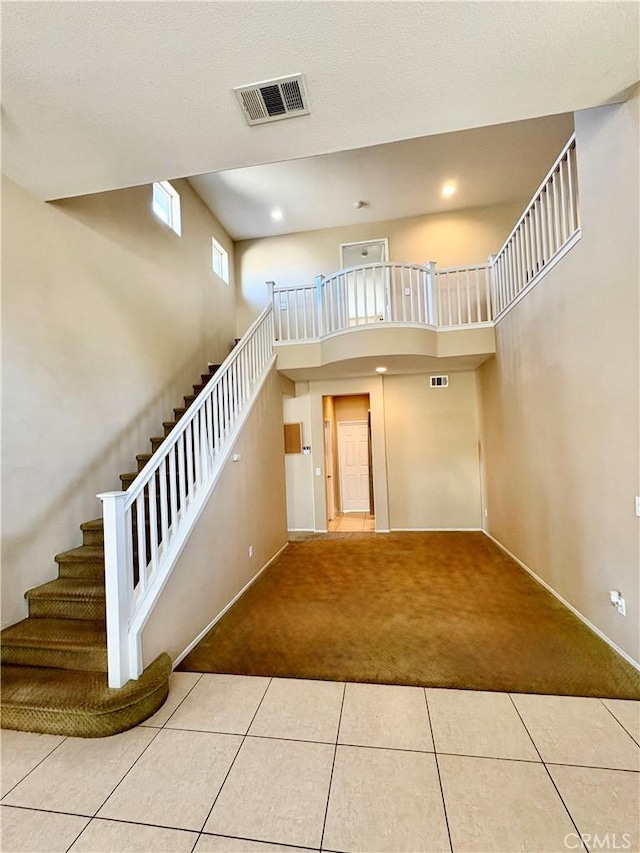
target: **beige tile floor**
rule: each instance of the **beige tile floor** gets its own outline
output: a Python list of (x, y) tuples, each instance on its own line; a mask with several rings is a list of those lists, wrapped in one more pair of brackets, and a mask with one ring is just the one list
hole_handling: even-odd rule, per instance
[(305, 850), (363, 853), (438, 851), (493, 853), (611, 850), (640, 850), (640, 703), (582, 698), (494, 693), (175, 672), (166, 705), (144, 725), (112, 738), (89, 740), (2, 731), (2, 851), (132, 853), (262, 853)]
[(367, 512), (349, 512), (345, 513), (338, 513), (334, 519), (328, 522), (328, 528), (329, 532), (371, 532), (375, 531), (375, 516)]

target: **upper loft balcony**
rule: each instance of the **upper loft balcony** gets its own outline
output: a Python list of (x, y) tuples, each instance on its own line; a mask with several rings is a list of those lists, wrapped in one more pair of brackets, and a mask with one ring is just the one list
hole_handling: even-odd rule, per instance
[(423, 264), (384, 261), (348, 267), (328, 276), (318, 275), (314, 284), (279, 286), (275, 281), (268, 282), (273, 311), (277, 368), (294, 381), (368, 375), (384, 359), (384, 364), (396, 372), (424, 372), (474, 369), (496, 353), (495, 325), (581, 237), (577, 187), (575, 136), (571, 137), (501, 248), (483, 264), (440, 269), (434, 261)]
[(274, 313), (275, 343), (279, 370), (294, 380), (328, 378), (369, 373), (382, 356), (396, 368), (413, 372), (446, 369), (473, 369), (495, 353), (490, 264), (454, 269), (439, 269), (431, 262), (423, 266), (409, 263), (374, 263), (343, 269), (327, 277), (318, 276), (314, 285), (285, 287), (269, 282)]

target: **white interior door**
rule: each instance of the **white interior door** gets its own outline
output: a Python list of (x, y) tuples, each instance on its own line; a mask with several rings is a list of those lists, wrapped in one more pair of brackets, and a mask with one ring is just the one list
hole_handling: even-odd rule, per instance
[(324, 446), (325, 468), (325, 476), (327, 503), (327, 520), (330, 521), (334, 519), (335, 515), (335, 498), (333, 474), (334, 465), (333, 462), (333, 454), (331, 428), (331, 421), (325, 419), (324, 424)]
[(380, 240), (341, 244), (341, 268), (364, 267), (346, 274), (347, 308), (350, 325), (368, 324), (387, 318), (388, 291), (386, 269), (370, 266), (388, 261), (388, 240)]
[(369, 496), (368, 430), (367, 421), (338, 422), (338, 442), (340, 473), (341, 504), (343, 512), (356, 511), (370, 511)]

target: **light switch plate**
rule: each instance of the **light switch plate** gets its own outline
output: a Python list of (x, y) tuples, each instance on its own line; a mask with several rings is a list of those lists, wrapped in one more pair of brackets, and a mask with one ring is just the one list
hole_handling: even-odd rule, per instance
[(635, 499), (635, 512), (636, 516), (640, 517), (640, 496), (636, 496)]

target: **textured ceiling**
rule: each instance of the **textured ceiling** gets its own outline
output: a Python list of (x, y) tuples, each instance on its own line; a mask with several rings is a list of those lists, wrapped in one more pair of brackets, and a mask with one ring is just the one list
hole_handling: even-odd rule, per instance
[[(343, 152), (198, 176), (191, 179), (192, 185), (235, 240), (370, 222), (525, 200), (532, 196), (573, 131), (573, 114), (556, 116), (432, 136)], [(458, 189), (453, 196), (444, 199), (441, 192), (444, 181), (454, 180)], [(269, 214), (276, 207), (284, 213), (282, 220), (275, 222)], [(354, 203), (358, 199), (367, 201), (366, 206), (356, 210)]]
[[(638, 3), (600, 2), (165, 2), (7, 2), (3, 3), (3, 170), (34, 193), (48, 199), (361, 147), (571, 111), (616, 100), (638, 77)], [(231, 91), (233, 87), (298, 72), (305, 73), (312, 112), (311, 116), (248, 128)]]

